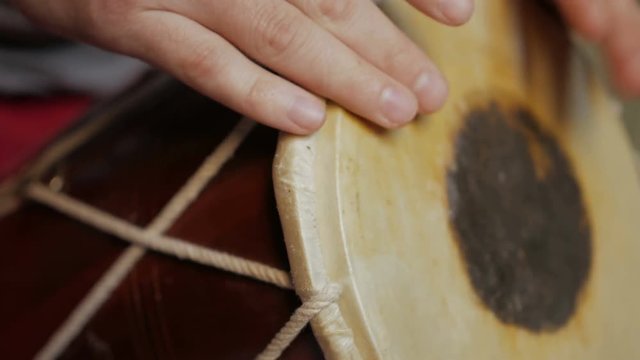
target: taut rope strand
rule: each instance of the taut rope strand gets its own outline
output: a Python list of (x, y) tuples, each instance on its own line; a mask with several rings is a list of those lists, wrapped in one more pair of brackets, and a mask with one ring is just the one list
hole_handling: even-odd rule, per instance
[(45, 345), (36, 355), (34, 359), (57, 359), (61, 355), (63, 351), (80, 332), (101, 306), (108, 300), (110, 295), (117, 287), (128, 273), (131, 267), (144, 253), (144, 248), (137, 247), (129, 247), (114, 263), (111, 267), (89, 291), (83, 299), (74, 309), (61, 326), (54, 332)]
[[(219, 171), (222, 166), (230, 159), (254, 126), (252, 121), (243, 119), (205, 161), (197, 171), (165, 206), (146, 228), (136, 226), (108, 213), (63, 194), (59, 193), (40, 183), (33, 183), (27, 186), (24, 192), (27, 197), (97, 229), (132, 243), (105, 273), (49, 340), (36, 356), (36, 359), (56, 359), (86, 325), (139, 260), (143, 257), (147, 249), (269, 283), (285, 289), (293, 289), (289, 274), (284, 271), (253, 261), (163, 235), (196, 198), (208, 183)], [(277, 359), (303, 329), (316, 315), (336, 301), (340, 297), (341, 288), (337, 285), (327, 285), (323, 290), (310, 292), (308, 299), (296, 310), (289, 320), (257, 358), (259, 360), (270, 360)]]
[(311, 297), (302, 304), (293, 314), (290, 319), (271, 341), (263, 352), (257, 356), (256, 360), (274, 360), (280, 357), (282, 353), (291, 343), (308, 323), (319, 313), (324, 309), (335, 302), (339, 298), (341, 291), (340, 286), (331, 284), (327, 286), (321, 291), (313, 293)]
[[(61, 326), (55, 331), (42, 349), (37, 353), (35, 358), (39, 360), (55, 359), (60, 355), (109, 297), (112, 292), (142, 257), (146, 249), (131, 244), (81, 301)], [(199, 193), (207, 183), (217, 172), (233, 155), (254, 125), (251, 120), (242, 119), (224, 140), (204, 162), (202, 166), (165, 207), (151, 224), (154, 230), (160, 229), (165, 230), (171, 225), (171, 221), (177, 218), (182, 211), (189, 205), (195, 194)]]
[(53, 191), (41, 184), (31, 184), (26, 191), (26, 195), (33, 200), (48, 206), (68, 216), (121, 239), (146, 248), (171, 256), (192, 261), (199, 264), (217, 268), (272, 284), (285, 289), (292, 289), (289, 274), (282, 270), (250, 260), (242, 258), (223, 252), (210, 249), (203, 246), (186, 242), (182, 240), (160, 234), (149, 229), (143, 229), (138, 227), (100, 210), (62, 194)]
[(168, 230), (169, 228), (183, 212), (196, 198), (213, 177), (218, 173), (221, 168), (234, 154), (237, 149), (247, 137), (251, 131), (256, 126), (254, 121), (244, 118), (238, 123), (230, 133), (203, 162), (201, 166), (197, 170), (170, 201), (166, 204), (162, 210), (146, 229), (162, 233)]

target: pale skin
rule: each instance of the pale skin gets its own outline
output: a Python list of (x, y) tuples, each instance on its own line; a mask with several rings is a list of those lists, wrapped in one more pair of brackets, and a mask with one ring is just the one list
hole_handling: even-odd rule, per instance
[[(202, 93), (263, 124), (295, 134), (309, 134), (322, 126), (326, 107), (325, 99), (329, 99), (383, 128), (395, 128), (410, 122), (419, 113), (433, 113), (443, 106), (449, 92), (446, 80), (426, 55), (393, 25), (371, 0), (14, 0), (28, 17), (56, 33), (139, 58), (164, 69)], [(599, 45), (608, 62), (614, 84), (622, 95), (631, 97), (640, 96), (640, 10), (635, 0), (555, 0), (567, 21), (580, 34)], [(475, 0), (407, 0), (417, 9), (446, 26), (462, 25), (472, 16)]]

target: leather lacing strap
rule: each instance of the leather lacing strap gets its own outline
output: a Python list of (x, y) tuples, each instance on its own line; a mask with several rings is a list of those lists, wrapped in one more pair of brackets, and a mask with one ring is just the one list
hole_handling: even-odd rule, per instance
[[(127, 248), (98, 281), (70, 314), (62, 325), (56, 330), (36, 356), (36, 359), (54, 359), (60, 356), (65, 349), (82, 330), (144, 254), (147, 250), (151, 250), (268, 283), (286, 289), (293, 289), (289, 274), (282, 270), (260, 263), (163, 235), (197, 197), (209, 182), (232, 156), (248, 135), (255, 125), (251, 120), (243, 119), (204, 162), (196, 172), (166, 205), (148, 227), (142, 228), (120, 219), (115, 216), (65, 195), (37, 182), (26, 186), (24, 192), (26, 197), (104, 232), (115, 236), (132, 244)], [(261, 360), (277, 359), (308, 323), (321, 311), (337, 301), (342, 290), (336, 285), (329, 285), (319, 290), (311, 289), (302, 304), (294, 313), (289, 320), (257, 358)]]

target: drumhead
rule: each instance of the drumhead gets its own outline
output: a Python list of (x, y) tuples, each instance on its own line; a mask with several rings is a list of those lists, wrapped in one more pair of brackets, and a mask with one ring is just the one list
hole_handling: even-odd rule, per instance
[(556, 14), (540, 2), (503, 0), (479, 2), (473, 20), (459, 29), (440, 26), (398, 0), (388, 2), (386, 10), (441, 68), (450, 82), (450, 99), (443, 110), (396, 131), (383, 131), (333, 105), (329, 111), (326, 126), (309, 138), (282, 134), (274, 164), (276, 194), (295, 284), (303, 301), (309, 289), (320, 289), (331, 282), (342, 286), (343, 292), (335, 307), (324, 310), (311, 324), (327, 358), (404, 359), (640, 359), (640, 342), (636, 340), (640, 327), (640, 292), (633, 277), (640, 272), (640, 221), (640, 188), (631, 148), (620, 121), (618, 107), (579, 50), (574, 47)]

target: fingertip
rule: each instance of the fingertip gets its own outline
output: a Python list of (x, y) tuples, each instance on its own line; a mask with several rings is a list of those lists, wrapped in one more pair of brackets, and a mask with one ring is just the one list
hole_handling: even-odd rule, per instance
[(597, 20), (591, 21), (585, 21), (576, 26), (576, 29), (580, 35), (584, 38), (594, 43), (600, 43), (606, 34), (605, 29), (604, 23)]
[(458, 26), (467, 22), (472, 16), (474, 9), (474, 0), (409, 0), (410, 3), (416, 8), (438, 21), (445, 24), (453, 26)]
[(382, 92), (380, 96), (380, 105), (382, 116), (382, 120), (377, 122), (383, 126), (390, 128), (395, 128), (403, 125), (414, 119), (418, 110), (417, 100), (409, 90), (395, 86), (387, 86)]
[(594, 15), (590, 17), (587, 17), (581, 22), (576, 26), (576, 30), (586, 39), (596, 44), (601, 42), (605, 38), (607, 31), (606, 23), (604, 17), (601, 15)]
[(556, 0), (559, 7), (565, 18), (575, 29), (578, 33), (587, 39), (594, 42), (600, 42), (605, 35), (606, 25), (609, 14), (609, 7), (604, 7), (600, 2), (575, 0)]
[(324, 101), (310, 95), (298, 95), (293, 98), (293, 100), (287, 112), (288, 119), (294, 126), (283, 130), (302, 135), (307, 135), (319, 130), (324, 123), (326, 115), (326, 105)]
[(634, 56), (618, 63), (618, 64), (612, 71), (614, 78), (614, 83), (618, 92), (624, 98), (631, 99), (640, 97), (640, 52)]
[(608, 67), (617, 91), (622, 96), (626, 98), (635, 98), (640, 97), (640, 44), (637, 40), (637, 35), (640, 30), (640, 12), (635, 15), (633, 13), (628, 17), (621, 19), (603, 41), (601, 47), (607, 58)]
[(469, 21), (473, 13), (474, 9), (474, 0), (438, 0), (437, 6), (439, 10), (442, 14), (448, 21), (449, 25), (457, 26), (462, 25)]
[(447, 82), (441, 74), (437, 72), (424, 72), (415, 80), (414, 90), (418, 98), (420, 113), (425, 114), (433, 113), (441, 108), (444, 104), (448, 96), (448, 86)]

